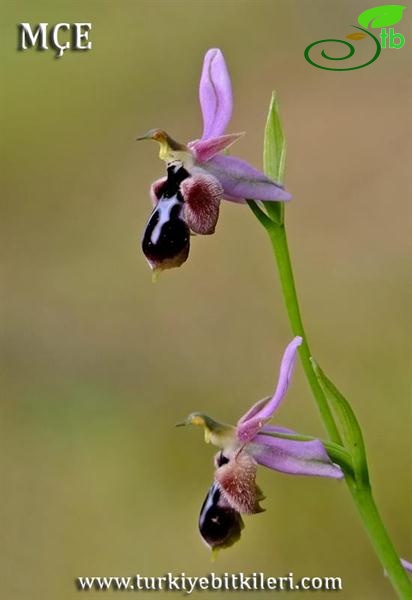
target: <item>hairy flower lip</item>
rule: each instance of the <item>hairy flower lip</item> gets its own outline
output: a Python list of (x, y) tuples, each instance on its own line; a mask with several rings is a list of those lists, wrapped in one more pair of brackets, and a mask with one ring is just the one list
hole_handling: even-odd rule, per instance
[(201, 509), (199, 517), (199, 528), (202, 538), (205, 543), (214, 553), (219, 550), (230, 547), (240, 539), (242, 530), (244, 526), (240, 513), (230, 506), (216, 483), (213, 483), (208, 492)]

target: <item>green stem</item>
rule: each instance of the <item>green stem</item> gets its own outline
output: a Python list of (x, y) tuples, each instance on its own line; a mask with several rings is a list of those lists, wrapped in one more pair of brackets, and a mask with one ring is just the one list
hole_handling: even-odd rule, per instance
[[(342, 441), (326, 397), (319, 383), (311, 362), (311, 354), (301, 316), (288, 247), (284, 223), (278, 224), (274, 222), (257, 206), (251, 206), (252, 210), (268, 232), (274, 252), (280, 277), (283, 295), (292, 330), (294, 334), (302, 337), (303, 341), (299, 349), (301, 362), (332, 444), (342, 446)], [(345, 479), (374, 548), (394, 588), (402, 600), (412, 599), (412, 585), (406, 572), (401, 564), (395, 549), (388, 535), (373, 498), (371, 488), (367, 482), (355, 482), (349, 471), (345, 470)]]
[(268, 233), (272, 244), (276, 259), (286, 308), (294, 335), (302, 337), (303, 341), (299, 349), (299, 353), (302, 365), (316, 401), (322, 418), (328, 434), (331, 440), (336, 443), (341, 445), (342, 441), (326, 398), (324, 392), (320, 386), (312, 366), (311, 359), (311, 354), (303, 324), (300, 312), (288, 247), (285, 228), (284, 224), (278, 225), (271, 221), (266, 227)]
[(392, 584), (398, 595), (403, 600), (407, 600), (412, 598), (412, 584), (408, 575), (401, 563), (397, 553), (387, 532), (374, 500), (370, 486), (356, 487), (353, 480), (347, 479), (348, 486), (361, 517), (364, 526), (367, 532), (376, 553)]

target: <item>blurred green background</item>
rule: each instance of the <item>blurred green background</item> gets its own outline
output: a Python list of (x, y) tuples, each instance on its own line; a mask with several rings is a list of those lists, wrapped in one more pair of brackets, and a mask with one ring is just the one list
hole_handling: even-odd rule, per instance
[[(286, 211), (290, 240), (305, 321), (317, 359), (351, 401), (364, 428), (378, 504), (399, 552), (411, 560), (410, 325), (411, 193), (411, 67), (409, 7), (397, 28), (408, 40), (403, 50), (384, 50), (378, 61), (366, 68), (340, 74), (311, 67), (303, 58), (304, 48), (314, 40), (348, 35), (359, 14), (375, 2), (271, 0), (43, 1), (1, 1), (1, 137), (2, 143), (1, 292), (1, 590), (7, 600), (77, 599), (74, 578), (80, 575), (161, 575), (168, 571), (202, 575), (208, 572), (264, 571), (267, 575), (340, 576), (345, 580), (340, 599), (393, 598), (343, 483), (291, 477), (260, 469), (258, 481), (266, 494), (265, 513), (247, 519), (241, 542), (212, 562), (197, 532), (198, 512), (213, 476), (213, 448), (204, 444), (200, 430), (175, 429), (173, 425), (195, 409), (232, 423), (256, 400), (272, 392), (283, 347), (291, 338), (268, 241), (247, 207), (224, 203), (215, 236), (194, 238), (189, 261), (180, 269), (165, 273), (155, 285), (140, 249), (140, 237), (150, 211), (149, 184), (164, 173), (154, 144), (134, 142), (136, 135), (157, 126), (184, 142), (202, 133), (197, 89), (203, 55), (210, 46), (223, 49), (232, 77), (236, 105), (230, 131), (247, 130), (247, 136), (237, 144), (236, 153), (260, 167), (263, 128), (272, 88), (277, 90), (288, 144), (287, 185), (295, 198)], [(17, 22), (92, 21), (93, 51), (54, 58), (52, 52), (17, 52)], [(310, 435), (324, 434), (300, 367), (277, 422)], [(367, 41), (361, 41), (358, 52), (367, 57)]]

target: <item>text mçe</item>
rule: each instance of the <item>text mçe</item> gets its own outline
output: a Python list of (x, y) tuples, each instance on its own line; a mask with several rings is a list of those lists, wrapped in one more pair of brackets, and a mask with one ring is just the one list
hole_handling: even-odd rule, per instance
[[(90, 50), (92, 47), (92, 42), (88, 40), (89, 33), (92, 27), (92, 23), (58, 23), (54, 26), (47, 23), (40, 23), (33, 28), (29, 23), (22, 22), (18, 25), (19, 35), (19, 49), (24, 50), (36, 46), (36, 50), (48, 50), (48, 43), (56, 52), (56, 58), (60, 58), (66, 50), (70, 49), (75, 50)], [(66, 40), (62, 44), (58, 37), (64, 33), (66, 34)], [(68, 35), (70, 39), (67, 39)]]

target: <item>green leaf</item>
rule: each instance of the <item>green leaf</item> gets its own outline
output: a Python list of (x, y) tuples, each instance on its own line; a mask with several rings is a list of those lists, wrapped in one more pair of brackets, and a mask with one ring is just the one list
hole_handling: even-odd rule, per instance
[(264, 172), (278, 183), (282, 184), (284, 179), (285, 162), (286, 154), (286, 144), (282, 126), (279, 113), (279, 108), (275, 91), (272, 95), (267, 119), (265, 127), (264, 148), (263, 160), (264, 162)]
[(367, 484), (369, 480), (366, 453), (361, 428), (349, 403), (331, 381), (326, 376), (313, 359), (312, 360), (313, 368), (320, 384), (327, 398), (330, 403), (340, 425), (341, 432), (344, 445), (351, 455), (356, 478), (363, 484)]
[(367, 10), (361, 13), (358, 17), (358, 21), (361, 26), (367, 28), (369, 25), (373, 28), (379, 28), (391, 26), (399, 22), (402, 18), (403, 10), (407, 7), (400, 5), (382, 5)]
[[(276, 182), (282, 184), (284, 179), (286, 151), (286, 143), (279, 114), (279, 108), (275, 91), (272, 95), (267, 119), (265, 127), (264, 144), (263, 158), (265, 174)], [(279, 224), (283, 223), (284, 206), (282, 202), (264, 202), (265, 208), (272, 219)]]

